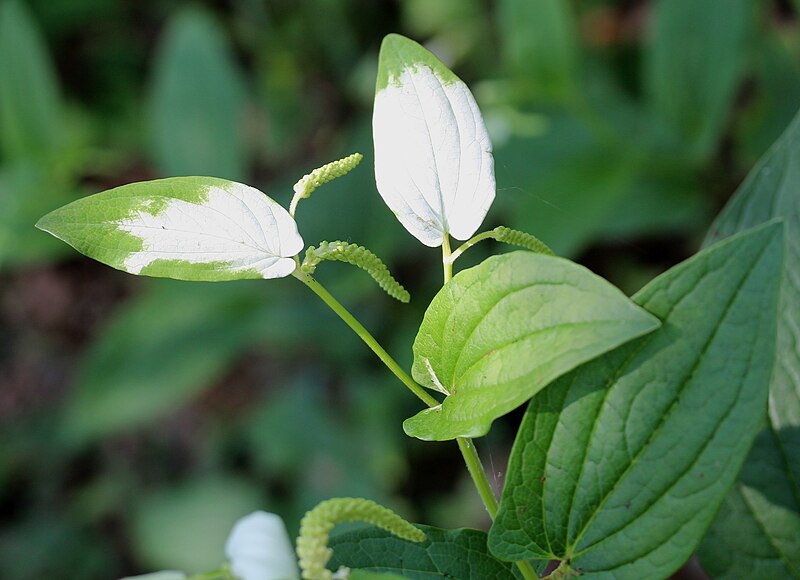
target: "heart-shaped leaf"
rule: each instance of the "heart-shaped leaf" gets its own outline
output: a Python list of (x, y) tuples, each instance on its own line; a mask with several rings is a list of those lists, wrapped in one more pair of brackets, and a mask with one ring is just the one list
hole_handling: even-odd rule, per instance
[(406, 229), (424, 244), (433, 247), (441, 245), (448, 234), (462, 241), (472, 236), (482, 222), (495, 196), (494, 167), (491, 144), (478, 107), (468, 87), (434, 55), (412, 40), (391, 33), (384, 39), (380, 52), (373, 121), (376, 184), (381, 196)]
[(422, 412), (404, 422), (405, 433), (426, 440), (442, 440), (485, 435), (494, 420), (524, 403), (553, 380), (583, 363), (634, 338), (654, 330), (659, 324), (655, 318), (634, 304), (617, 289), (585, 268), (565, 259), (523, 251), (492, 257), (475, 267), (459, 273), (442, 289), (429, 306), (414, 344), (413, 376), (420, 384), (447, 394), (442, 405)]
[(779, 307), (777, 354), (770, 387), (769, 423), (747, 460), (735, 488), (721, 509), (719, 517), (699, 552), (703, 565), (718, 578), (800, 578), (800, 349), (800, 195), (800, 115), (798, 115), (783, 135), (758, 164), (713, 225), (706, 240), (707, 244), (776, 217), (784, 217), (786, 227), (786, 255)]
[(297, 267), (293, 258), (304, 246), (294, 220), (284, 208), (256, 189), (239, 183), (208, 177), (177, 177), (130, 184), (80, 199), (46, 215), (37, 223), (38, 227), (63, 240), (85, 255), (118, 269), (134, 274), (198, 281), (215, 281), (254, 278), (272, 278), (288, 276)]
[(716, 245), (660, 276), (634, 297), (634, 301), (662, 319), (662, 328), (571, 372), (532, 400), (514, 445), (499, 513), (490, 533), (491, 552), (504, 559), (559, 559), (586, 578), (665, 578), (687, 560), (702, 537), (741, 466), (762, 421), (774, 352), (777, 300), (783, 255), (782, 225), (773, 223)]
[(420, 525), (419, 528), (425, 532), (427, 539), (422, 542), (412, 542), (400, 539), (376, 527), (363, 527), (353, 531), (334, 533), (329, 544), (333, 551), (333, 556), (327, 567), (334, 571), (342, 566), (374, 573), (389, 573), (400, 574), (405, 578), (421, 580), (432, 580), (436, 578), (457, 578), (461, 580), (509, 580), (515, 578), (510, 563), (499, 561), (487, 552), (486, 533), (471, 529), (446, 530)]

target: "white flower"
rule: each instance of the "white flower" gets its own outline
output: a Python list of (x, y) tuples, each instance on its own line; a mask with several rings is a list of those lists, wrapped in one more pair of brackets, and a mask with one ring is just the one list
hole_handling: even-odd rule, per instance
[(299, 580), (297, 560), (285, 526), (280, 517), (274, 514), (261, 511), (256, 511), (240, 519), (234, 526), (226, 542), (225, 553), (230, 561), (232, 573), (241, 580)]
[(481, 224), (495, 196), (494, 166), (491, 143), (478, 107), (468, 87), (431, 53), (412, 40), (393, 34), (385, 38), (381, 48), (373, 120), (376, 183), (381, 196), (406, 229), (424, 244), (433, 247), (441, 245), (448, 234), (462, 241), (472, 236)]

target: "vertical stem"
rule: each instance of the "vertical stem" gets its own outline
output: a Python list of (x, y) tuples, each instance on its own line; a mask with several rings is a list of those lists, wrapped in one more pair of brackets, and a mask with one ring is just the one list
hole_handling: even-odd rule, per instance
[[(494, 522), (498, 509), (498, 503), (490, 484), (474, 443), (471, 438), (456, 438), (457, 443), (466, 464), (468, 471), (490, 517)], [(452, 262), (449, 235), (445, 234), (442, 245), (443, 279), (446, 285), (452, 278)], [(514, 563), (526, 580), (538, 579), (538, 575), (528, 561), (519, 561)]]
[[(439, 406), (439, 402), (414, 381), (380, 345), (377, 341), (344, 306), (339, 303), (330, 293), (311, 276), (305, 273), (298, 266), (293, 275), (306, 285), (324, 301), (363, 341), (379, 358), (395, 376), (429, 407)], [(498, 504), (472, 440), (468, 438), (458, 438), (457, 442), (475, 486), (492, 520), (495, 518), (498, 508)], [(450, 252), (449, 237), (443, 244), (444, 279), (446, 284), (452, 277), (452, 264), (450, 260)], [(526, 560), (514, 563), (526, 580), (536, 580), (538, 576)]]

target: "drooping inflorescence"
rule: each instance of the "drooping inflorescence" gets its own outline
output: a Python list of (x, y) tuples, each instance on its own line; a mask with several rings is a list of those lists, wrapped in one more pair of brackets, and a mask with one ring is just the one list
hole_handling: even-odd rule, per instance
[(335, 577), (326, 566), (333, 552), (327, 545), (330, 533), (336, 524), (352, 521), (363, 521), (379, 527), (398, 537), (409, 541), (420, 542), (426, 539), (426, 534), (390, 510), (370, 500), (358, 498), (337, 498), (324, 501), (310, 511), (303, 517), (297, 542), (297, 551), (303, 580), (329, 580)]
[(555, 255), (555, 253), (543, 242), (531, 234), (516, 230), (504, 226), (500, 226), (491, 231), (491, 237), (497, 241), (511, 245), (519, 246), (534, 252), (549, 255)]
[(391, 274), (386, 266), (379, 257), (369, 250), (356, 244), (339, 241), (330, 242), (324, 241), (317, 247), (311, 246), (307, 249), (305, 258), (301, 266), (302, 270), (308, 274), (312, 274), (320, 262), (324, 260), (342, 261), (356, 266), (366, 271), (379, 285), (385, 291), (394, 298), (405, 303), (409, 302), (410, 294)]

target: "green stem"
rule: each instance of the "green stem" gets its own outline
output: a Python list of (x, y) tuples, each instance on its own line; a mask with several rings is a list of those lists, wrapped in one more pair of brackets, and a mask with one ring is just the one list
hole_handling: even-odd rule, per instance
[[(415, 382), (381, 346), (377, 341), (344, 306), (340, 303), (320, 284), (311, 276), (305, 273), (298, 266), (293, 275), (307, 286), (325, 302), (363, 341), (379, 358), (395, 376), (429, 407), (437, 407), (440, 403)], [(475, 486), (492, 520), (495, 518), (498, 508), (497, 502), (472, 440), (468, 438), (458, 438), (457, 442)], [(444, 279), (446, 284), (452, 277), (452, 263), (450, 259), (449, 237), (443, 244)], [(515, 562), (525, 580), (534, 580), (539, 577), (527, 561)]]
[(494, 235), (494, 231), (488, 231), (477, 235), (464, 242), (459, 248), (452, 252), (449, 260), (452, 268), (452, 263), (466, 251), (481, 241), (492, 238)]
[(440, 404), (436, 399), (426, 392), (424, 388), (415, 382), (381, 346), (377, 341), (345, 307), (340, 303), (320, 284), (311, 276), (297, 268), (293, 275), (305, 284), (325, 302), (362, 340), (379, 358), (395, 376), (429, 407), (434, 407)]
[[(467, 467), (468, 471), (490, 517), (494, 522), (498, 509), (498, 503), (481, 462), (472, 438), (457, 438), (456, 440)], [(444, 281), (446, 285), (452, 278), (452, 265), (457, 255), (451, 253), (449, 235), (445, 234), (442, 245)], [(514, 563), (526, 580), (538, 579), (538, 575), (528, 561), (519, 561)], [(475, 243), (490, 236), (481, 234), (468, 241), (456, 251), (461, 253)]]

